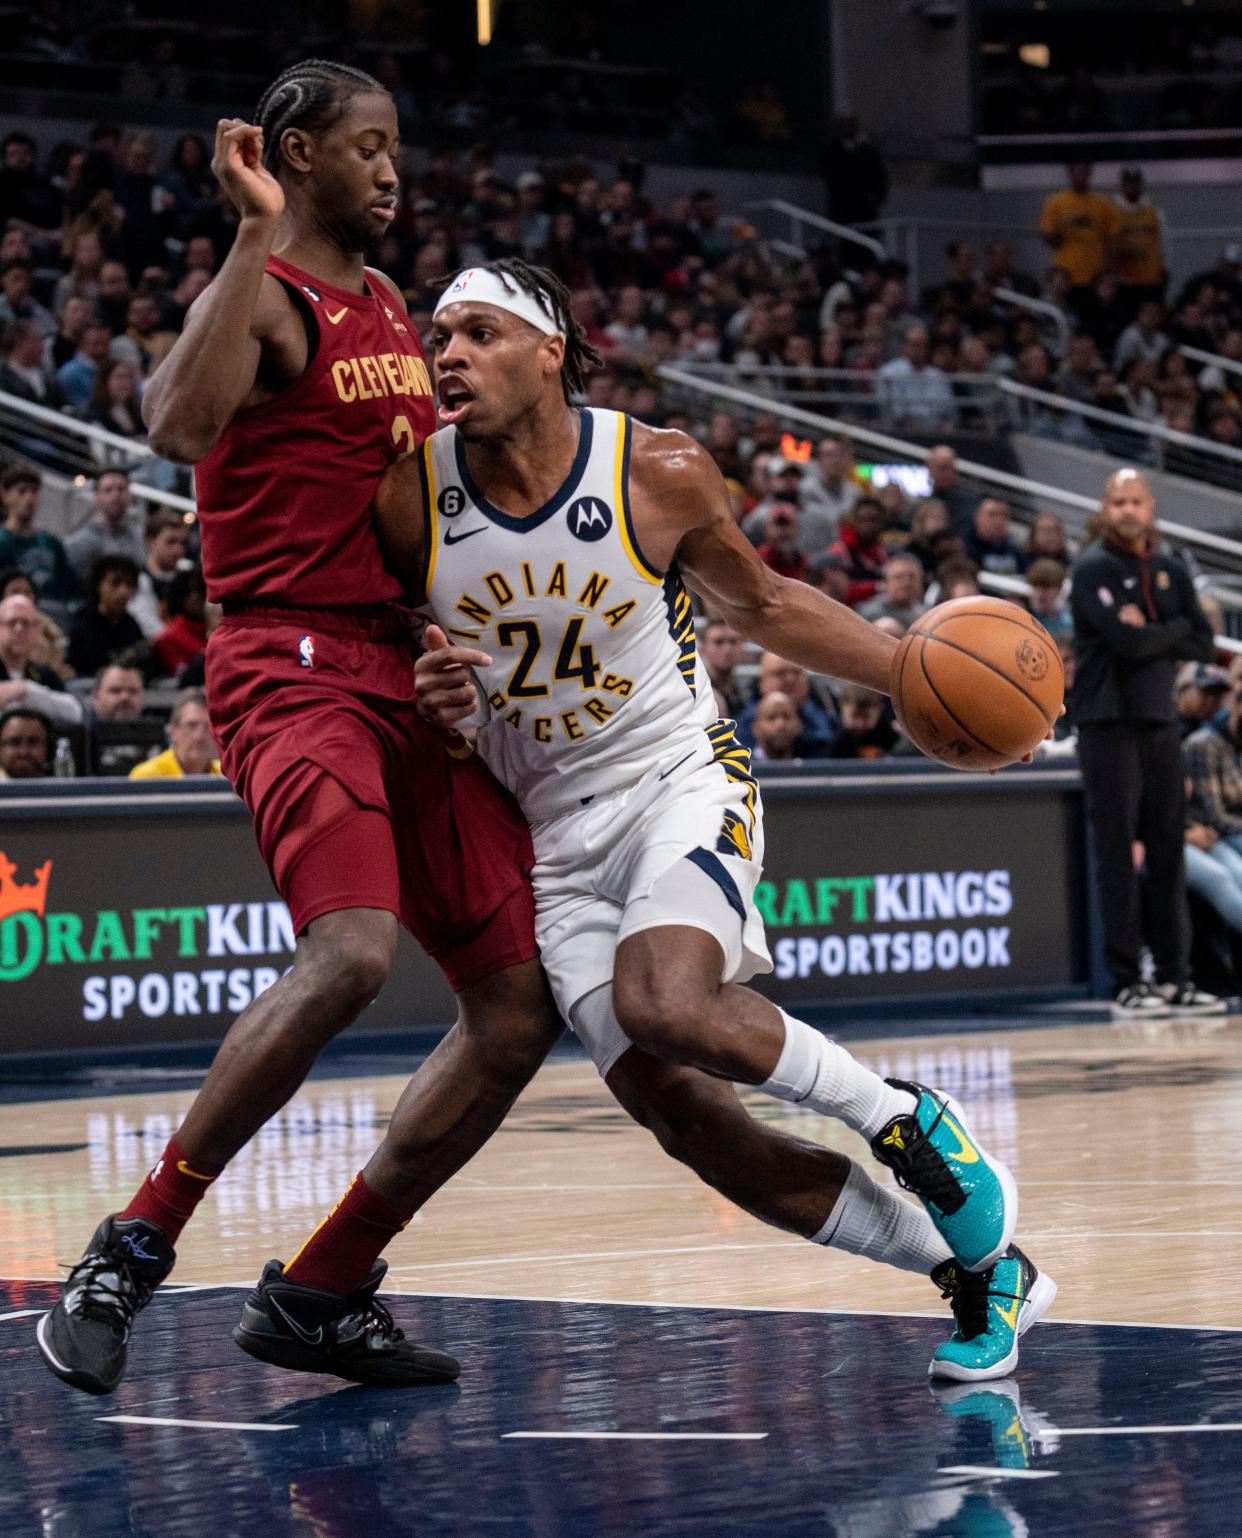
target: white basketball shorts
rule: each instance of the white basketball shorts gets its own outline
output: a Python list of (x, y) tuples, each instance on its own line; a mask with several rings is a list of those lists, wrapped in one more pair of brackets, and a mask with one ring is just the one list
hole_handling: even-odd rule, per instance
[(731, 734), (711, 744), (716, 758), (652, 772), (620, 792), (594, 797), (587, 806), (534, 826), (536, 930), (542, 961), (560, 1011), (582, 1039), (603, 1077), (629, 1045), (611, 1010), (594, 1007), (576, 1018), (575, 1005), (611, 982), (617, 948), (627, 936), (655, 927), (686, 926), (704, 930), (718, 940), (722, 953), (722, 982), (742, 982), (772, 968), (761, 918), (752, 901), (761, 874), (763, 849), (762, 814), (758, 787), (749, 771), (749, 754), (733, 742)]

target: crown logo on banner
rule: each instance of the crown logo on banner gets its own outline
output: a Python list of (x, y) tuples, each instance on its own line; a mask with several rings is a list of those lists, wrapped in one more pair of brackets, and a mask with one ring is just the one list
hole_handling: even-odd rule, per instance
[(44, 914), (48, 885), (54, 862), (50, 858), (34, 871), (35, 879), (31, 884), (21, 884), (16, 882), (17, 867), (0, 850), (0, 921), (20, 912), (32, 912), (42, 918)]

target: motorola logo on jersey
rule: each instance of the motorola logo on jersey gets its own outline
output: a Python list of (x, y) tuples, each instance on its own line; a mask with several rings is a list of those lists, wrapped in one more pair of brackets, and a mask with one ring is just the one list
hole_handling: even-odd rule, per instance
[(437, 505), (440, 515), (447, 518), (454, 517), (461, 513), (465, 505), (465, 496), (461, 488), (454, 486), (449, 486), (442, 491), (438, 499)]
[(595, 542), (606, 536), (612, 526), (613, 518), (612, 510), (602, 500), (592, 497), (582, 497), (573, 502), (568, 510), (567, 519), (569, 531), (577, 538), (585, 542)]

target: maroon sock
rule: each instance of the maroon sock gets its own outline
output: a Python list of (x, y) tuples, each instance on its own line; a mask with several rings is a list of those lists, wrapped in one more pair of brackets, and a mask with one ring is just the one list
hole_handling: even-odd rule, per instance
[(122, 1218), (142, 1218), (160, 1226), (174, 1245), (199, 1202), (217, 1177), (219, 1171), (206, 1172), (198, 1170), (189, 1161), (174, 1136), (128, 1205), (118, 1216)]
[(360, 1171), (343, 1197), (284, 1268), (285, 1278), (293, 1282), (338, 1294), (349, 1293), (368, 1277), (378, 1256), (394, 1236), (408, 1224), (412, 1213), (403, 1213), (375, 1194)]

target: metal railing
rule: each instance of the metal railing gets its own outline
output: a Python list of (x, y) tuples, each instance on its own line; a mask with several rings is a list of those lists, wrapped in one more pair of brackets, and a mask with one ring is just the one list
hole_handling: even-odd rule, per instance
[(939, 411), (905, 389), (906, 381), (877, 370), (801, 368), (784, 364), (687, 362), (678, 366), (699, 378), (771, 393), (792, 404), (827, 413), (863, 425), (923, 434), (950, 431), (964, 435), (1010, 429), (1025, 431), (1223, 487), (1242, 490), (1242, 450), (1135, 417), (1124, 416), (1087, 402), (990, 374), (942, 374), (954, 397)]
[[(1031, 224), (913, 215), (891, 216), (856, 226), (844, 226), (784, 200), (771, 199), (747, 204), (749, 210), (767, 210), (782, 219), (793, 242), (802, 250), (806, 246), (799, 233), (805, 228), (866, 249), (876, 258), (899, 258), (908, 268), (910, 291), (917, 295), (943, 265), (944, 249), (948, 239), (981, 242), (1004, 241), (1014, 247), (1020, 259), (1041, 272), (1048, 262), (1048, 251), (1037, 227)], [(1180, 245), (1217, 247), (1238, 241), (1238, 230), (1233, 225), (1165, 228), (1166, 249)], [(1019, 302), (1008, 289), (1009, 303)], [(1192, 252), (1184, 259), (1190, 261), (1196, 253)]]
[[(1064, 424), (1075, 417), (1091, 432), (1090, 423), (1098, 424), (1099, 448), (1120, 453), (1122, 457), (1134, 457), (1137, 442), (1146, 439), (1147, 447), (1137, 456), (1145, 465), (1233, 489), (1242, 489), (1242, 449), (1166, 426), (1163, 422), (1122, 415), (1085, 402), (1003, 378), (998, 381), (999, 390), (1015, 404), (1010, 420), (1013, 427), (1052, 437), (1064, 437)], [(1088, 441), (1081, 446), (1095, 447)]]
[[(988, 572), (980, 571), (976, 579), (981, 589), (998, 593), (1003, 596), (1017, 600), (1028, 598), (1032, 591), (1030, 583), (1023, 578)], [(1236, 656), (1242, 654), (1242, 640), (1222, 634), (1214, 636), (1214, 643), (1217, 649)]]
[(147, 502), (169, 507), (192, 519), (197, 515), (193, 498), (145, 482), (143, 472), (165, 466), (145, 442), (129, 438), (5, 392), (0, 392), (0, 445), (11, 453), (74, 479), (97, 475), (104, 468), (123, 469), (131, 473), (133, 494)]
[(1190, 361), (1213, 367), (1225, 372), (1242, 374), (1242, 361), (1233, 360), (1221, 355), (1187, 345), (1180, 345), (1174, 351)]
[(1051, 302), (1026, 295), (1007, 287), (997, 287), (992, 289), (993, 297), (1015, 307), (1025, 309), (1052, 325), (1057, 334), (1060, 355), (1064, 355), (1068, 345), (1070, 330), (1067, 318), (1063, 311)]
[[(884, 462), (927, 463), (930, 448), (890, 435), (867, 426), (822, 415), (762, 393), (707, 379), (675, 365), (662, 365), (657, 371), (660, 378), (702, 411), (710, 411), (723, 402), (736, 405), (751, 413), (770, 415), (815, 437), (842, 436), (882, 455)], [(1033, 516), (1038, 511), (1056, 509), (1072, 532), (1080, 534), (1088, 519), (1099, 511), (1099, 499), (1014, 474), (977, 461), (959, 457), (958, 474), (968, 482), (996, 491), (1021, 515)], [(1203, 563), (1228, 572), (1242, 572), (1242, 542), (1162, 517), (1156, 525), (1167, 538), (1191, 549)]]
[(883, 260), (890, 254), (882, 241), (854, 227), (845, 225), (781, 199), (764, 199), (745, 204), (748, 211), (765, 210), (775, 214), (787, 221), (792, 244), (805, 253), (806, 245), (800, 235), (804, 227), (865, 249), (875, 258)]
[(993, 375), (935, 371), (951, 388), (953, 399), (937, 417), (912, 410), (903, 413), (903, 378), (886, 375), (882, 370), (800, 367), (795, 365), (737, 362), (688, 362), (680, 366), (699, 377), (772, 391), (793, 404), (845, 413), (853, 420), (890, 426), (922, 414), (928, 430), (991, 431), (1007, 422), (1007, 409)]

